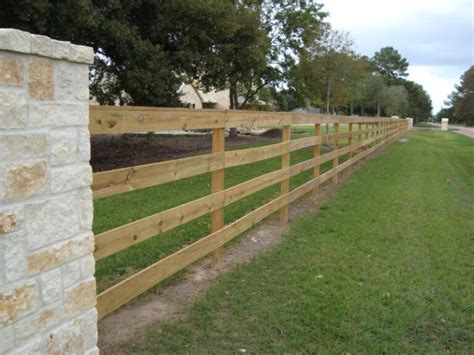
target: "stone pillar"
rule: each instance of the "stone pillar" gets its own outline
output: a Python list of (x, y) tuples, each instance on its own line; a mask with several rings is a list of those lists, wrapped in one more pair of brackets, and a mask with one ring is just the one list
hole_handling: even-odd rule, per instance
[(413, 127), (413, 118), (406, 118), (408, 122), (408, 129), (412, 129)]
[(97, 332), (96, 291), (94, 275), (95, 261), (93, 256), (94, 238), (92, 231), (92, 207), (90, 153), (88, 125), (88, 66), (93, 60), (93, 49), (11, 29), (0, 29), (0, 353), (14, 354), (97, 353)]
[(449, 120), (448, 118), (442, 118), (441, 121), (441, 129), (442, 131), (446, 131), (448, 130), (448, 126)]

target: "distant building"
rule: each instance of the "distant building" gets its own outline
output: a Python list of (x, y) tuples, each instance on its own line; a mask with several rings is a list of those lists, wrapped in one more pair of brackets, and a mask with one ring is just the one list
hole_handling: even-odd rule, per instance
[(180, 101), (186, 106), (190, 108), (199, 109), (207, 108), (218, 109), (229, 109), (230, 105), (229, 90), (227, 89), (219, 91), (215, 91), (205, 92), (199, 89), (193, 84), (185, 84), (183, 83), (177, 92), (180, 96)]

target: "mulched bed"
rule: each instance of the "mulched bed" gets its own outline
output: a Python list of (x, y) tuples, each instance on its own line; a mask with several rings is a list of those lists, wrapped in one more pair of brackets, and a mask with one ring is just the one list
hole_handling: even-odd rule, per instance
[[(182, 158), (211, 152), (211, 135), (197, 136), (185, 136), (134, 134), (127, 134), (125, 135), (117, 135), (91, 136), (91, 163), (94, 172), (103, 171), (125, 167)], [(230, 148), (237, 145), (258, 143), (263, 141), (274, 140), (274, 136), (267, 137), (247, 135), (240, 135), (232, 139), (226, 138), (226, 148)]]

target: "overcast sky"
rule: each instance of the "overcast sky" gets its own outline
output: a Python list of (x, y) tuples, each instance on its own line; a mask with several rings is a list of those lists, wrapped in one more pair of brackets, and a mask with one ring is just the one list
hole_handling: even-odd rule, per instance
[(473, 65), (474, 57), (474, 44), (473, 40), (474, 26), (474, 0), (394, 0), (390, 1), (376, 0), (319, 0), (325, 5), (324, 10), (330, 13), (329, 22), (337, 29), (348, 31), (355, 42), (356, 48), (359, 53), (371, 56), (382, 47), (391, 46), (397, 49), (410, 63), (408, 79), (415, 81), (423, 85), (430, 95), (433, 102), (434, 114), (438, 111), (447, 97), (453, 90), (463, 72)]

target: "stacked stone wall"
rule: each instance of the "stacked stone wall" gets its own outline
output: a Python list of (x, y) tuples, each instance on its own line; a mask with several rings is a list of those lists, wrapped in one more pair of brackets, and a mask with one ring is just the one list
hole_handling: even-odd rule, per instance
[(90, 144), (88, 128), (88, 66), (93, 60), (93, 52), (91, 48), (53, 40), (49, 38), (11, 29), (0, 29), (0, 353), (97, 353), (97, 331), (96, 292), (94, 275), (95, 263), (93, 255), (94, 241), (92, 230), (92, 196), (90, 187), (92, 176), (90, 164)]

